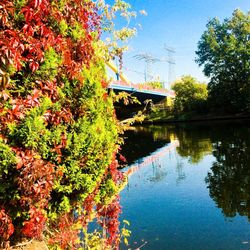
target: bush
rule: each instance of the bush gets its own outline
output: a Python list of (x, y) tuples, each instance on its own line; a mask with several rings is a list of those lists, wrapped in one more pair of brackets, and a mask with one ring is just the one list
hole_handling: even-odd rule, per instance
[[(80, 228), (86, 229), (93, 215), (94, 208), (98, 207), (97, 215), (101, 224), (103, 220), (102, 215), (107, 209), (111, 220), (113, 214), (116, 221), (116, 226), (110, 224), (112, 230), (108, 228), (108, 243), (117, 244), (117, 234), (118, 228), (117, 213), (120, 209), (115, 196), (124, 177), (118, 172), (115, 156), (117, 149), (117, 128), (112, 101), (105, 91), (106, 84), (104, 64), (100, 51), (101, 46), (99, 40), (101, 25), (97, 7), (94, 2), (87, 0), (82, 1), (30, 0), (2, 0), (0, 4), (0, 71), (1, 75), (0, 102), (0, 211), (0, 226), (5, 229), (0, 235), (0, 242), (6, 242), (23, 236), (41, 239), (45, 235), (53, 245), (69, 249), (79, 248), (78, 236)], [(114, 201), (110, 198), (114, 196)]]

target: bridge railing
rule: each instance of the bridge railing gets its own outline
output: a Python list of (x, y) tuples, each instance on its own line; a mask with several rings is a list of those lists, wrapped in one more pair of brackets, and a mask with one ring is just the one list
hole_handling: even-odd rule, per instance
[(129, 83), (122, 81), (112, 81), (111, 84), (123, 86), (131, 88), (140, 92), (141, 91), (149, 91), (163, 94), (174, 98), (175, 96), (175, 92), (172, 90), (168, 90), (164, 89), (154, 88), (150, 86), (141, 84), (137, 84)]
[(132, 89), (134, 84), (125, 82), (123, 81), (112, 81), (111, 84), (119, 85), (123, 86), (132, 87)]

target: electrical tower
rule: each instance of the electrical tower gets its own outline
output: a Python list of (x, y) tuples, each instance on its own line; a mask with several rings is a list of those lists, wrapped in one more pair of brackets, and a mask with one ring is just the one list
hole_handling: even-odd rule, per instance
[(133, 57), (137, 59), (138, 60), (143, 60), (145, 61), (145, 65), (144, 78), (145, 82), (152, 80), (153, 78), (151, 71), (152, 64), (158, 61), (159, 61), (159, 59), (154, 57), (150, 54), (146, 53), (140, 53), (142, 54), (138, 54)]
[(168, 53), (168, 57), (166, 61), (168, 62), (168, 86), (164, 86), (167, 87), (170, 89), (170, 87), (173, 75), (173, 66), (175, 65), (174, 54), (176, 53), (175, 49), (167, 46), (166, 45), (165, 43), (164, 48), (167, 52)]
[(171, 86), (170, 85), (173, 79), (173, 66), (175, 65), (174, 54), (176, 53), (175, 49), (164, 45), (164, 48), (167, 52), (167, 58), (165, 57), (159, 58), (152, 55), (148, 53), (141, 53), (134, 56), (135, 59), (145, 61), (145, 65), (144, 78), (145, 82), (150, 81), (153, 79), (152, 73), (151, 72), (152, 64), (156, 63), (157, 62), (167, 62), (168, 64), (168, 79), (167, 83), (163, 84), (166, 89), (170, 89)]

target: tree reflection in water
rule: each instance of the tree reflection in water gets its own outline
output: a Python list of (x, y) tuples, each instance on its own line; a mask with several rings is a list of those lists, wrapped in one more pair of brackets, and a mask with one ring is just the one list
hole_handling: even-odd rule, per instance
[(209, 136), (211, 127), (208, 126), (204, 124), (187, 124), (189, 125), (181, 124), (183, 125), (176, 126), (175, 131), (176, 136), (178, 139), (180, 144), (178, 148), (177, 149), (178, 154), (184, 158), (188, 158), (189, 162), (193, 164), (197, 164), (207, 155), (211, 154), (212, 150), (212, 143)]
[(215, 202), (218, 207), (222, 209), (223, 214), (228, 217), (233, 217), (238, 214), (242, 216), (247, 216), (250, 222), (250, 131), (247, 126), (237, 127), (234, 126), (221, 133), (220, 140), (217, 138), (213, 144), (213, 154), (216, 158), (216, 162), (214, 162), (210, 172), (206, 178), (206, 182), (210, 191), (210, 196)]
[(187, 157), (190, 163), (195, 164), (200, 162), (206, 155), (213, 154), (216, 160), (211, 167), (211, 172), (209, 172), (205, 180), (208, 186), (210, 195), (218, 207), (222, 209), (223, 214), (227, 217), (233, 217), (238, 214), (242, 216), (247, 216), (250, 222), (250, 136), (249, 121), (243, 122), (223, 122), (190, 124), (186, 125), (184, 124), (173, 127), (173, 131), (178, 139), (180, 145), (177, 149), (178, 154), (183, 157)]
[[(230, 122), (195, 123), (158, 126), (148, 126), (135, 128), (139, 136), (143, 132), (142, 143), (138, 144), (138, 150), (144, 151), (154, 148), (161, 147), (164, 143), (169, 142), (176, 138), (180, 143), (176, 150), (179, 156), (187, 158), (190, 164), (197, 164), (202, 161), (206, 155), (213, 155), (216, 161), (213, 164), (205, 180), (209, 189), (210, 196), (226, 217), (233, 217), (237, 215), (246, 216), (250, 219), (250, 128), (250, 121), (238, 122)], [(166, 169), (156, 164), (154, 167), (154, 174), (150, 181), (157, 182), (162, 180), (166, 177), (167, 173)], [(176, 169), (178, 175), (177, 184), (185, 178), (185, 168), (183, 168), (182, 163), (178, 162)], [(146, 138), (150, 136), (151, 144)]]

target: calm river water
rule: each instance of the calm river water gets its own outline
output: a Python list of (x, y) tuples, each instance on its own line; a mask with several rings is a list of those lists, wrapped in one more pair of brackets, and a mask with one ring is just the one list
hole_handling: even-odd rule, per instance
[(129, 246), (121, 246), (122, 249), (135, 249), (141, 247), (141, 249), (203, 249), (250, 249), (250, 121), (242, 122), (220, 122), (136, 127), (125, 134), (126, 138), (123, 153), (126, 157), (130, 166), (125, 169), (130, 174), (128, 186), (121, 192), (121, 203), (123, 210), (121, 221), (126, 218), (130, 223), (129, 228), (132, 232), (129, 242)]

